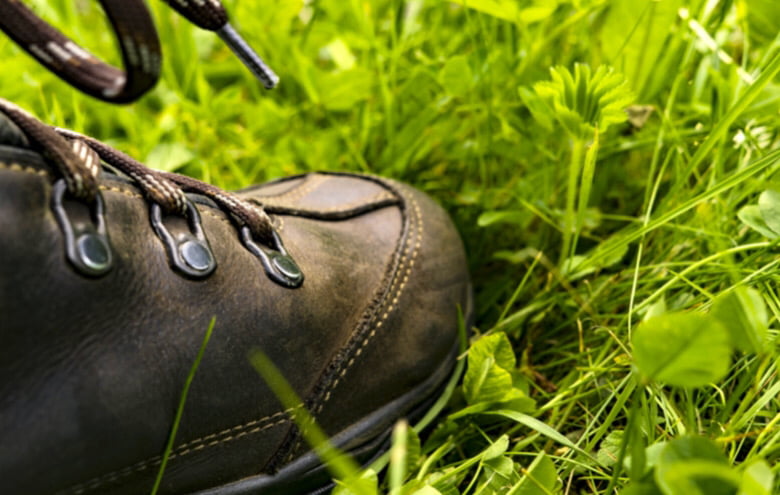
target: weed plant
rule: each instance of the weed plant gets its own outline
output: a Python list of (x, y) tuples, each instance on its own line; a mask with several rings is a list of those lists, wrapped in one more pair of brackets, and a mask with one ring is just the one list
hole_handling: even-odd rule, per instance
[[(163, 79), (154, 91), (132, 106), (115, 108), (81, 95), (42, 69), (4, 37), (0, 41), (0, 93), (51, 123), (96, 136), (159, 169), (174, 170), (232, 189), (285, 175), (323, 169), (369, 172), (409, 182), (433, 195), (452, 214), (466, 243), (478, 303), (463, 379), (422, 442), (414, 431), (402, 424), (396, 430), (388, 475), (378, 478), (374, 469), (342, 476), (337, 493), (449, 494), (776, 494), (780, 438), (776, 339), (780, 309), (777, 238), (780, 234), (779, 140), (780, 4), (774, 0), (463, 0), (282, 0), (274, 2), (226, 1), (238, 28), (282, 76), (279, 90), (265, 92), (212, 34), (197, 31), (158, 2), (152, 3), (165, 51)], [(91, 2), (36, 1), (36, 10), (102, 57), (117, 62), (112, 36)]]

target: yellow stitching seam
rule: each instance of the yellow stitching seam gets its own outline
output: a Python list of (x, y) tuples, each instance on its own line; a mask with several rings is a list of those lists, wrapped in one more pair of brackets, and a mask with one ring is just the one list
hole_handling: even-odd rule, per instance
[[(172, 459), (184, 456), (190, 453), (231, 441), (275, 427), (289, 421), (289, 418), (283, 416), (293, 413), (299, 406), (235, 426), (193, 440), (177, 446), (168, 458)], [(120, 469), (108, 473), (73, 486), (61, 493), (71, 493), (75, 495), (81, 494), (134, 473), (143, 471), (154, 465), (158, 465), (161, 461), (161, 456), (155, 456)], [(282, 418), (274, 422), (263, 425), (261, 423), (272, 421), (278, 418)], [(220, 436), (224, 437), (208, 442)]]
[(17, 163), (8, 164), (4, 162), (0, 162), (0, 169), (4, 169), (36, 175), (44, 177), (48, 177), (48, 172), (31, 166), (23, 166)]
[[(421, 212), (418, 204), (414, 198), (410, 197), (410, 201), (413, 206), (418, 224), (417, 227), (417, 239), (407, 266), (402, 277), (395, 277), (391, 284), (390, 293), (393, 298), (389, 305), (374, 327), (361, 343), (354, 356), (350, 359), (345, 367), (340, 371), (339, 375), (329, 387), (322, 402), (316, 409), (315, 414), (319, 414), (322, 410), (330, 398), (332, 392), (336, 387), (360, 354), (387, 319), (397, 303), (407, 284), (417, 256), (418, 255), (424, 230)], [(406, 261), (406, 253), (402, 258), (399, 264), (398, 272), (401, 272)], [(397, 289), (393, 292), (399, 278), (403, 279)]]

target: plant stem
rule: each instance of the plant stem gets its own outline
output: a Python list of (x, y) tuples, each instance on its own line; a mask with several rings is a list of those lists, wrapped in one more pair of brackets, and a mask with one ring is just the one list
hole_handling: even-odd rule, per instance
[(572, 142), (572, 147), (568, 171), (566, 194), (566, 200), (563, 227), (563, 239), (561, 248), (559, 265), (562, 271), (566, 272), (571, 267), (563, 265), (571, 255), (572, 238), (576, 230), (576, 213), (575, 206), (577, 195), (578, 185), (582, 160), (582, 156), (585, 144), (581, 138), (575, 137)]

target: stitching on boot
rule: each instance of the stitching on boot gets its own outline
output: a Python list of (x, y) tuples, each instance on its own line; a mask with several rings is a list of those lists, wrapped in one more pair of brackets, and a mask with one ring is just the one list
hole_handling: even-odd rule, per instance
[[(421, 245), (424, 229), (421, 211), (418, 203), (414, 197), (403, 193), (404, 186), (394, 182), (398, 192), (407, 199), (412, 206), (413, 213), (409, 218), (409, 229), (410, 235), (404, 246), (400, 249), (403, 253), (387, 292), (388, 296), (382, 300), (376, 308), (377, 314), (383, 311), (382, 316), (373, 316), (374, 322), (368, 334), (354, 351), (347, 351), (353, 353), (349, 360), (344, 359), (340, 364), (341, 368), (336, 378), (318, 395), (324, 399), (315, 408), (312, 415), (315, 419), (327, 403), (336, 387), (374, 336), (395, 307), (408, 282), (410, 276)], [(303, 439), (301, 433), (291, 433), (297, 436), (292, 442), (292, 446), (284, 455), (282, 463), (290, 462), (300, 447)], [(408, 259), (410, 264), (403, 269)], [(396, 290), (399, 279), (401, 282)], [(387, 301), (392, 299), (388, 306)], [(377, 180), (384, 182), (381, 178)], [(403, 270), (403, 275), (399, 275)]]
[(296, 186), (292, 189), (276, 195), (264, 196), (260, 195), (257, 199), (261, 204), (274, 203), (288, 203), (303, 197), (327, 181), (328, 177), (318, 174), (310, 174), (305, 176), (303, 180)]
[(125, 189), (114, 186), (110, 186), (100, 185), (99, 188), (104, 191), (119, 193), (132, 198), (143, 199), (143, 196), (141, 194)]
[[(400, 277), (395, 277), (391, 286), (391, 294), (392, 300), (372, 329), (364, 339), (356, 350), (354, 354), (340, 372), (338, 376), (331, 384), (328, 388), (322, 401), (315, 410), (315, 414), (319, 414), (327, 403), (333, 391), (354, 363), (357, 357), (361, 355), (364, 349), (386, 320), (395, 307), (407, 284), (415, 263), (416, 258), (418, 254), (424, 230), (420, 208), (416, 200), (412, 197), (409, 198), (415, 212), (415, 217), (417, 221), (417, 239), (405, 270), (400, 285), (393, 295), (393, 291)], [(403, 258), (398, 271), (400, 272), (405, 261)]]
[[(343, 220), (347, 219), (388, 206), (396, 205), (399, 203), (399, 199), (391, 193), (383, 192), (367, 199), (360, 199), (347, 204), (321, 208), (313, 207), (309, 208), (303, 207), (294, 207), (268, 204), (264, 205), (265, 210), (272, 214), (295, 216), (319, 220)], [(260, 205), (262, 204), (251, 199), (249, 201)]]
[(369, 205), (375, 203), (379, 203), (386, 200), (397, 199), (393, 194), (388, 191), (384, 190), (375, 195), (367, 200), (361, 199), (353, 201), (344, 205), (339, 205), (323, 208), (311, 209), (320, 212), (347, 211), (353, 209), (359, 206)]
[(47, 171), (30, 166), (24, 166), (17, 163), (13, 163), (9, 164), (4, 162), (0, 162), (0, 169), (4, 169), (13, 171), (26, 173), (36, 175), (43, 177), (48, 177), (49, 175)]
[[(279, 412), (216, 432), (190, 441), (175, 447), (169, 456), (169, 460), (225, 443), (281, 425), (289, 421), (289, 415), (302, 406), (302, 405)], [(79, 495), (116, 481), (122, 478), (160, 464), (162, 460), (161, 456), (154, 456), (125, 467), (96, 477), (57, 493)]]

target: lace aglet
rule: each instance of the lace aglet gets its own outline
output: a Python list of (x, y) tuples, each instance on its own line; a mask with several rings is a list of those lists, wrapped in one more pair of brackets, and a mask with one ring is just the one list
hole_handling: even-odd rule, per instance
[(261, 82), (266, 89), (273, 89), (279, 82), (279, 77), (248, 44), (228, 22), (216, 32), (221, 38), (247, 67)]

